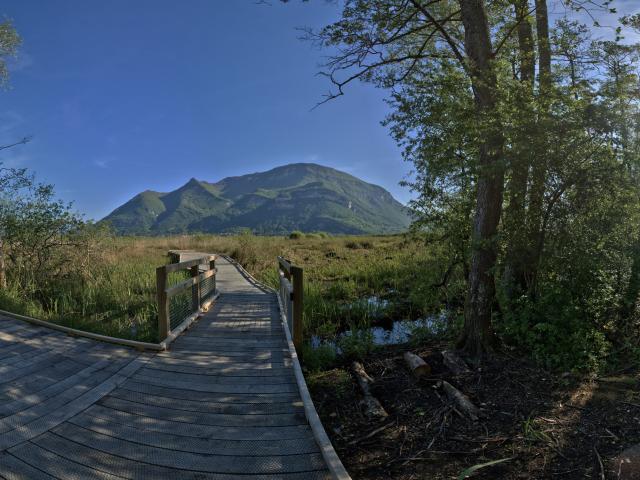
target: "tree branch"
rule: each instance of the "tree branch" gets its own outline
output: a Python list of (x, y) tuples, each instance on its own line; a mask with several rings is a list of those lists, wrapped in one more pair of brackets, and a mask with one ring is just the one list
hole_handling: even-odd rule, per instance
[(15, 142), (15, 143), (2, 146), (0, 146), (0, 151), (6, 149), (19, 145), (25, 144), (29, 142), (33, 137), (31, 136), (25, 136), (27, 137), (23, 137), (20, 141)]
[(444, 39), (450, 47), (454, 55), (460, 63), (461, 66), (466, 72), (468, 67), (464, 57), (461, 53), (452, 37), (449, 34), (441, 23), (437, 21), (425, 7), (417, 0), (411, 0), (412, 4), (429, 20), (442, 35)]

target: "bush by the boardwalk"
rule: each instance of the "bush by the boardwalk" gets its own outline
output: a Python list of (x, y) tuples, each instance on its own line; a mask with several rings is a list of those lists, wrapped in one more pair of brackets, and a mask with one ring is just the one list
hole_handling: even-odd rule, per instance
[(52, 185), (36, 182), (34, 176), (25, 170), (1, 169), (0, 183), (3, 187), (0, 196), (0, 283), (2, 290), (0, 297), (0, 307), (24, 313), (41, 313), (40, 310), (68, 310), (70, 314), (75, 310), (82, 310), (82, 305), (78, 304), (83, 295), (83, 289), (97, 270), (103, 250), (99, 247), (106, 234), (104, 229), (87, 222), (73, 210), (72, 205), (56, 199)]

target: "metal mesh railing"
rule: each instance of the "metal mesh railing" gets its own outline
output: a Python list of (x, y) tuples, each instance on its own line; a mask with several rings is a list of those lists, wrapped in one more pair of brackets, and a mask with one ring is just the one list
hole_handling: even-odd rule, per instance
[(175, 329), (179, 325), (189, 316), (197, 311), (192, 302), (192, 294), (191, 289), (188, 289), (176, 294), (169, 299), (169, 306), (168, 310), (169, 322), (171, 330)]
[(216, 292), (216, 281), (215, 256), (206, 255), (182, 262), (162, 266), (157, 268), (158, 320), (160, 341), (167, 338), (171, 332), (191, 316), (199, 311), (203, 303), (211, 300)]
[(203, 280), (200, 284), (200, 297), (202, 301), (208, 300), (210, 297), (214, 295), (216, 288), (216, 279), (214, 275), (210, 277)]

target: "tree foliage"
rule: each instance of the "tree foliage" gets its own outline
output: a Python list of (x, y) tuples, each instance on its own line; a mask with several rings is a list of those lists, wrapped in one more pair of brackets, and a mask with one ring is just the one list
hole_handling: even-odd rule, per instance
[[(338, 21), (316, 32), (309, 31), (306, 36), (333, 51), (323, 73), (335, 85), (327, 100), (343, 94), (350, 82), (360, 80), (388, 90), (392, 111), (384, 122), (414, 168), (413, 180), (407, 182), (417, 195), (411, 206), (417, 217), (414, 227), (450, 248), (449, 262), (468, 280), (469, 298), (473, 298), (474, 274), (483, 276), (480, 293), (487, 295), (492, 323), (504, 340), (528, 350), (551, 366), (579, 365), (593, 367), (612, 349), (624, 349), (638, 322), (636, 308), (640, 286), (640, 202), (638, 184), (640, 97), (638, 70), (640, 46), (623, 42), (620, 28), (615, 41), (591, 40), (589, 28), (569, 16), (550, 23), (545, 0), (517, 0), (497, 2), (474, 0), (347, 0)], [(491, 49), (485, 73), (477, 74), (481, 62), (469, 44), (469, 36), (483, 27), (464, 21), (470, 7), (486, 12), (488, 39), (479, 48)], [(478, 220), (488, 208), (500, 217), (495, 232), (486, 223), (479, 227)], [(569, 2), (574, 9), (610, 8), (610, 2)], [(466, 309), (465, 334), (483, 312)], [(479, 273), (474, 258), (486, 251), (490, 265)], [(624, 26), (639, 28), (637, 15), (621, 19)], [(479, 96), (491, 97), (479, 106)], [(487, 182), (494, 182), (487, 194)]]
[(63, 283), (80, 283), (91, 274), (91, 267), (99, 256), (98, 244), (102, 231), (87, 222), (73, 210), (72, 206), (55, 198), (53, 186), (36, 182), (33, 176), (22, 170), (13, 170), (0, 177), (0, 183), (6, 184), (0, 194), (0, 235), (3, 241), (5, 264), (9, 287), (13, 292), (19, 292), (23, 298), (36, 298), (45, 306), (56, 297), (56, 289)]
[(22, 42), (11, 21), (7, 20), (0, 23), (0, 86), (6, 87), (8, 82), (9, 74), (7, 63), (9, 59), (16, 56), (18, 49)]

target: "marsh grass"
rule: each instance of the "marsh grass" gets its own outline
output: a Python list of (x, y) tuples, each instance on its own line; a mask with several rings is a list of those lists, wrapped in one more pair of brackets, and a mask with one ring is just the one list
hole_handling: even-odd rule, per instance
[[(391, 319), (415, 319), (436, 312), (445, 304), (455, 305), (462, 290), (457, 291), (454, 280), (446, 290), (432, 288), (442, 277), (447, 255), (424, 242), (421, 238), (405, 235), (362, 237), (331, 237), (325, 234), (284, 237), (259, 237), (246, 233), (234, 236), (196, 235), (165, 237), (124, 237), (105, 240), (101, 257), (91, 269), (91, 275), (80, 284), (60, 283), (45, 301), (22, 297), (19, 292), (9, 290), (0, 294), (0, 308), (49, 320), (77, 328), (120, 337), (157, 342), (157, 309), (155, 301), (155, 268), (168, 262), (167, 251), (173, 249), (193, 250), (231, 255), (262, 282), (277, 288), (276, 256), (282, 255), (305, 269), (304, 335), (306, 339), (314, 335), (324, 338), (333, 338), (339, 332), (350, 329), (357, 330)], [(384, 307), (366, 302), (370, 296), (384, 301)], [(357, 351), (360, 346), (344, 345), (345, 349)], [(181, 280), (176, 276), (170, 283)], [(462, 278), (458, 283), (462, 289)]]

